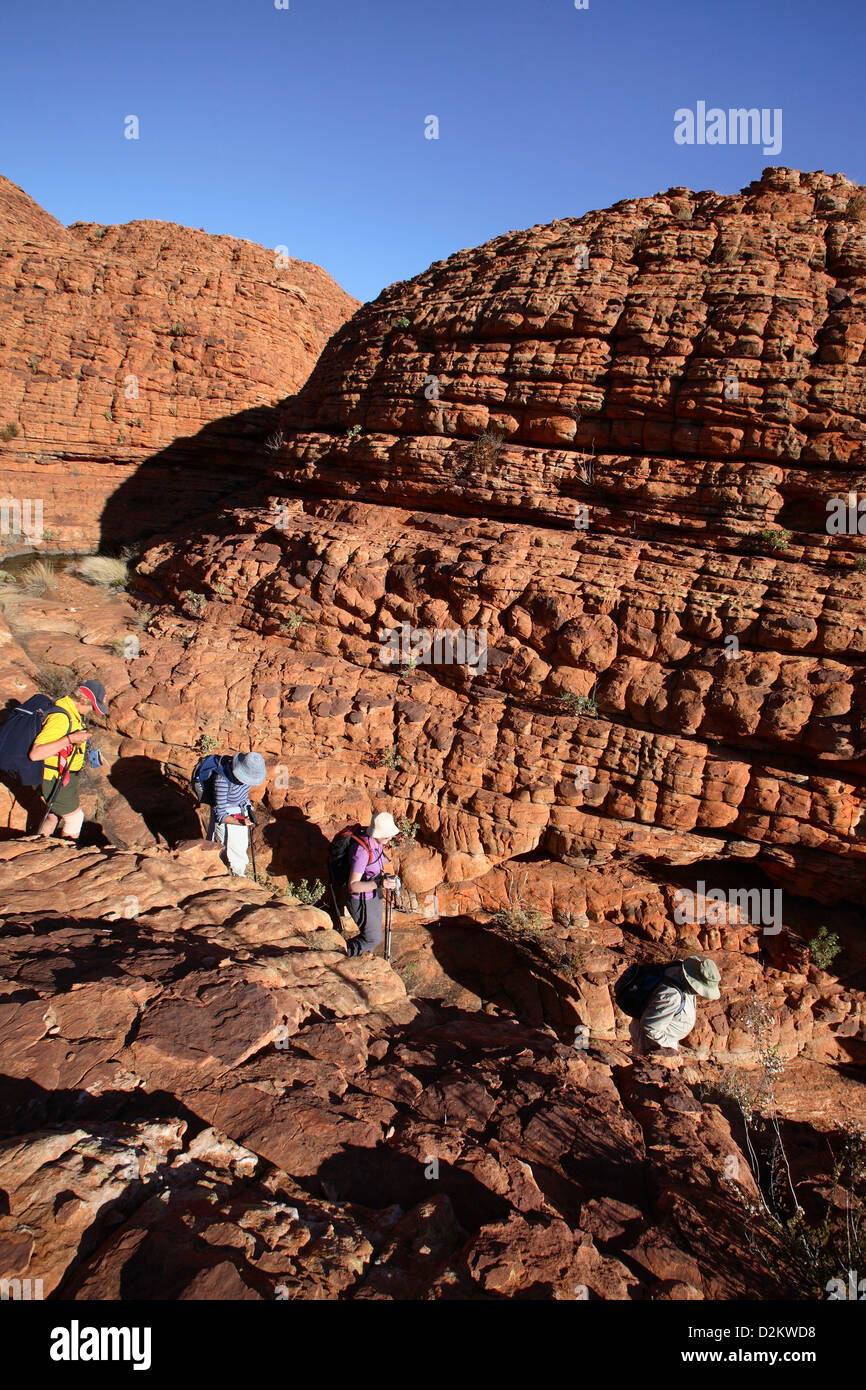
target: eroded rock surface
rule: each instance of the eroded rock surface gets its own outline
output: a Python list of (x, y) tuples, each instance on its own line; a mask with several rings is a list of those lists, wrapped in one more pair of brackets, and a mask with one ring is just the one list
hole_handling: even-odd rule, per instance
[(249, 447), (250, 432), (262, 443), (256, 408), (268, 407), (304, 382), (328, 338), (358, 305), (322, 269), (245, 241), (152, 220), (108, 227), (82, 223), (65, 228), (10, 181), (0, 178), (0, 316), (0, 430), (19, 433), (0, 437), (0, 468), (5, 496), (42, 501), (43, 526), (55, 548), (80, 548), (162, 532), (185, 516), (200, 515), (238, 484), (238, 470), (252, 478), (268, 456)]
[[(260, 889), (214, 877), (215, 857), (195, 843), (169, 855), (78, 850), (17, 840), (0, 847), (3, 928), (0, 940), (0, 1095), (6, 1139), (0, 1146), (0, 1180), (8, 1198), (0, 1223), (2, 1277), (42, 1279), (45, 1295), (78, 1298), (576, 1298), (772, 1297), (785, 1280), (743, 1248), (743, 1203), (755, 1197), (747, 1165), (718, 1106), (703, 1106), (677, 1074), (648, 1064), (625, 1067), (625, 1053), (577, 1052), (545, 1027), (410, 1000), (396, 974), (381, 959), (350, 960), (325, 914), (273, 903)], [(738, 1194), (721, 1178), (731, 1154), (743, 1162)], [(46, 901), (64, 902), (62, 912), (34, 908)], [(114, 916), (131, 898), (135, 915)]]
[[(684, 190), (497, 239), (385, 292), (336, 335), (304, 389), (279, 415), (286, 442), (253, 489), (265, 417), (248, 418), (250, 447), (235, 454), (233, 506), (153, 547), (139, 566), (133, 593), (157, 609), (145, 622), (128, 599), (96, 600), (74, 587), (76, 623), (64, 618), (62, 596), (6, 608), (0, 663), (17, 697), (31, 691), (39, 663), (102, 650), (114, 700), (103, 740), (113, 772), (85, 791), (92, 844), (77, 851), (25, 841), (21, 807), (10, 803), (0, 857), (0, 1072), (12, 1139), (0, 1158), (11, 1203), (0, 1232), (9, 1268), (69, 1297), (308, 1298), (774, 1298), (793, 1291), (783, 1250), (753, 1241), (754, 1188), (736, 1105), (719, 1101), (721, 1069), (756, 1070), (755, 1006), (769, 1019), (766, 1041), (782, 1068), (774, 1099), (798, 1190), (820, 1193), (839, 1127), (858, 1124), (864, 1051), (863, 610), (863, 538), (826, 530), (827, 499), (866, 486), (863, 464), (864, 194), (841, 177), (774, 169), (736, 198)], [(256, 746), (270, 764), (256, 850), (277, 889), (324, 875), (330, 835), (385, 805), (415, 828), (394, 855), (404, 883), (391, 971), (382, 959), (351, 961), (325, 913), (228, 878), (184, 790), (204, 736), (225, 749)], [(627, 961), (709, 952), (722, 970), (723, 998), (702, 1009), (678, 1065), (636, 1064), (610, 988)], [(384, 659), (387, 633), (483, 630), (485, 667)], [(821, 924), (838, 933), (843, 956), (819, 970), (808, 946)], [(119, 627), (145, 633), (132, 659), (112, 651)], [(748, 891), (772, 903), (772, 932), (753, 917)]]

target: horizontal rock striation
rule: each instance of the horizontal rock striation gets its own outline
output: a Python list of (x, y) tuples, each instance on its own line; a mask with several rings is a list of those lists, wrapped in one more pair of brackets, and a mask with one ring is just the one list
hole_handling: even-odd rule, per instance
[[(866, 541), (828, 529), (828, 501), (865, 486), (866, 193), (840, 177), (774, 169), (734, 198), (682, 190), (504, 237), (451, 258), (367, 305), (333, 338), (307, 385), (283, 410), (286, 441), (273, 467), (269, 502), (241, 509), (205, 537), (151, 552), (143, 568), (158, 594), (210, 598), (202, 623), (233, 629), (232, 648), (247, 653), (249, 710), (262, 745), (304, 783), (312, 755), (342, 763), (342, 781), (364, 781), (369, 746), (392, 761), (386, 785), (444, 856), (469, 855), (478, 867), (523, 853), (678, 864), (724, 858), (750, 862), (793, 890), (828, 902), (858, 898), (866, 885), (864, 610)], [(486, 670), (423, 661), (397, 671), (383, 657), (383, 638), (409, 629), (484, 631)], [(131, 737), (160, 738), (159, 719), (127, 722)], [(203, 701), (208, 657), (202, 670), (185, 663)]]

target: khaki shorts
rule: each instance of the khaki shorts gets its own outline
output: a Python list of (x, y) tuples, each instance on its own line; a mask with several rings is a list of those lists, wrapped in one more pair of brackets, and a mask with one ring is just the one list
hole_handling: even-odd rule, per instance
[[(71, 773), (67, 785), (58, 789), (51, 805), (51, 813), (61, 817), (71, 814), (79, 809), (79, 798), (78, 773)], [(57, 784), (57, 779), (43, 779), (42, 788), (42, 796), (47, 805)]]

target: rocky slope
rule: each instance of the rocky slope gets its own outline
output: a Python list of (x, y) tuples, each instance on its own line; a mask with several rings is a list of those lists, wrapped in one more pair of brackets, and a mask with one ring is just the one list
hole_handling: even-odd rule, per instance
[(48, 548), (86, 548), (155, 534), (187, 516), (201, 515), (237, 482), (239, 474), (255, 475), (268, 457), (247, 447), (259, 407), (268, 406), (302, 385), (329, 337), (358, 305), (320, 268), (247, 242), (152, 220), (108, 227), (81, 223), (65, 228), (12, 183), (0, 177), (0, 462), (5, 496), (42, 500)]
[[(718, 1106), (702, 1104), (678, 1076), (647, 1064), (628, 1068), (624, 1052), (581, 1052), (515, 1020), (411, 1001), (397, 975), (380, 959), (349, 960), (325, 913), (271, 901), (260, 889), (227, 881), (212, 847), (189, 842), (170, 855), (72, 850), (17, 841), (0, 846), (3, 931), (0, 935), (0, 1100), (7, 1139), (0, 1147), (0, 1177), (8, 1202), (0, 1221), (0, 1265), (6, 1278), (42, 1279), (44, 1294), (70, 1298), (531, 1298), (684, 1299), (779, 1296), (790, 1291), (781, 1251), (768, 1268), (744, 1240), (745, 1211), (756, 1195), (746, 1162)], [(741, 1165), (737, 1183), (722, 1180), (734, 1159)]]

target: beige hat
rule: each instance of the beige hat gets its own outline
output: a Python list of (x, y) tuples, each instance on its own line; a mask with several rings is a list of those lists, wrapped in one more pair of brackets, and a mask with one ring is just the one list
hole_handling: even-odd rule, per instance
[(374, 816), (370, 831), (371, 836), (378, 840), (390, 839), (398, 835), (400, 831), (391, 814), (387, 812), (380, 812)]
[(682, 969), (688, 983), (697, 994), (708, 999), (714, 1000), (720, 998), (720, 972), (715, 962), (708, 958), (703, 958), (696, 956), (691, 956), (682, 962)]

